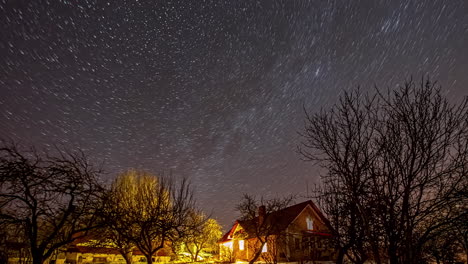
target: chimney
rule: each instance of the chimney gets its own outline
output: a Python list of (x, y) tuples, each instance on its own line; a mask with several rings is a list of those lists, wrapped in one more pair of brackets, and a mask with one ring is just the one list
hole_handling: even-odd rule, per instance
[(262, 225), (265, 219), (266, 212), (266, 208), (265, 205), (261, 205), (260, 207), (259, 205), (258, 212), (258, 219), (259, 225)]

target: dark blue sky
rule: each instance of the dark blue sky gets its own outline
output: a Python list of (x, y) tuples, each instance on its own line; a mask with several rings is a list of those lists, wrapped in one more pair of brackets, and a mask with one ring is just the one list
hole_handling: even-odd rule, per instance
[(130, 167), (156, 172), (172, 170), (175, 176), (190, 178), (194, 184), (199, 204), (227, 227), (236, 219), (235, 205), (243, 193), (271, 196), (287, 194), (305, 194), (307, 184), (316, 183), (320, 174), (317, 166), (302, 162), (294, 150), (299, 141), (297, 133), (303, 126), (303, 104), (311, 112), (332, 106), (342, 91), (361, 85), (366, 91), (376, 84), (382, 88), (391, 88), (413, 75), (417, 79), (428, 75), (441, 84), (446, 95), (453, 101), (468, 93), (468, 3), (463, 0), (428, 1), (145, 1), (0, 0), (0, 136), (40, 147), (58, 145), (83, 148), (97, 162), (104, 162), (108, 180)]

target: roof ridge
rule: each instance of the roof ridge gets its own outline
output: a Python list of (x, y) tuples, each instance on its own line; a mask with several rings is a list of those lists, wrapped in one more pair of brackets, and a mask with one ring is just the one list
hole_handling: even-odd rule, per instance
[[(291, 205), (287, 207), (280, 209), (279, 210), (268, 213), (269, 214), (270, 214), (283, 211), (291, 208), (294, 207), (304, 204), (314, 204), (312, 200), (306, 200), (306, 201)], [(245, 222), (246, 221), (250, 221), (251, 219), (248, 220), (236, 219), (236, 221), (241, 221)], [(258, 217), (258, 216), (254, 218), (254, 219)]]
[[(309, 206), (316, 214), (322, 223), (323, 222), (329, 229), (330, 227), (329, 222), (320, 210), (311, 199), (295, 204), (276, 211), (271, 212), (266, 215), (270, 216), (270, 221), (278, 221), (279, 228), (284, 229), (288, 227), (297, 217), (300, 214)], [(236, 220), (231, 228), (223, 237), (220, 241), (228, 241), (230, 233), (234, 232), (236, 225), (239, 225), (245, 230), (249, 233), (249, 229), (253, 228), (252, 224), (258, 220), (258, 216), (251, 219), (247, 219), (243, 220), (239, 219)], [(272, 218), (275, 220), (271, 220)]]

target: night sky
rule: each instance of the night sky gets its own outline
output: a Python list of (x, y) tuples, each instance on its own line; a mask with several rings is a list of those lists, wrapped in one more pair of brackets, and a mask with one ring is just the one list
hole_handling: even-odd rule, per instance
[(154, 172), (171, 171), (176, 177), (188, 177), (195, 185), (197, 199), (202, 208), (227, 227), (236, 219), (235, 206), (243, 193), (271, 196), (295, 193), (305, 195), (307, 185), (317, 182), (320, 171), (317, 166), (301, 161), (295, 149), (300, 140), (297, 134), (303, 127), (303, 104), (311, 112), (332, 106), (342, 91), (361, 85), (369, 91), (375, 83), (382, 88), (392, 88), (412, 75), (417, 79), (428, 75), (443, 86), (443, 91), (451, 101), (468, 94), (468, 0), (428, 1), (240, 1), (191, 1), (53, 0), (0, 0), (0, 137), (47, 148), (57, 145), (70, 149), (81, 147), (97, 164), (103, 161), (107, 180), (130, 167)]

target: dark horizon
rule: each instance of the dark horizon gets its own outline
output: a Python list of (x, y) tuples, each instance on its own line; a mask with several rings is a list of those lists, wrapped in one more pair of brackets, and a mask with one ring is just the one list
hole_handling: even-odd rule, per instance
[[(1, 35), (0, 40), (0, 137), (46, 149), (58, 145), (69, 149), (82, 148), (97, 163), (104, 163), (108, 181), (131, 167), (153, 172), (170, 171), (177, 177), (187, 177), (194, 183), (197, 199), (202, 208), (213, 215), (227, 230), (237, 217), (235, 207), (244, 192), (268, 197), (291, 194), (306, 195), (306, 188), (319, 180), (320, 167), (302, 161), (295, 151), (304, 120), (303, 105), (311, 112), (332, 106), (342, 92), (360, 85), (363, 91), (371, 91), (375, 83), (380, 89), (392, 88), (411, 77), (418, 81), (423, 75), (439, 82), (447, 99), (455, 102), (468, 93), (468, 7), (466, 1), (436, 1), (417, 3), (401, 1), (340, 1), (314, 2), (264, 1), (220, 1), (155, 3), (151, 1), (85, 1), (81, 2), (13, 1), (3, 0), (0, 4)], [(298, 203), (308, 198), (299, 198)]]

